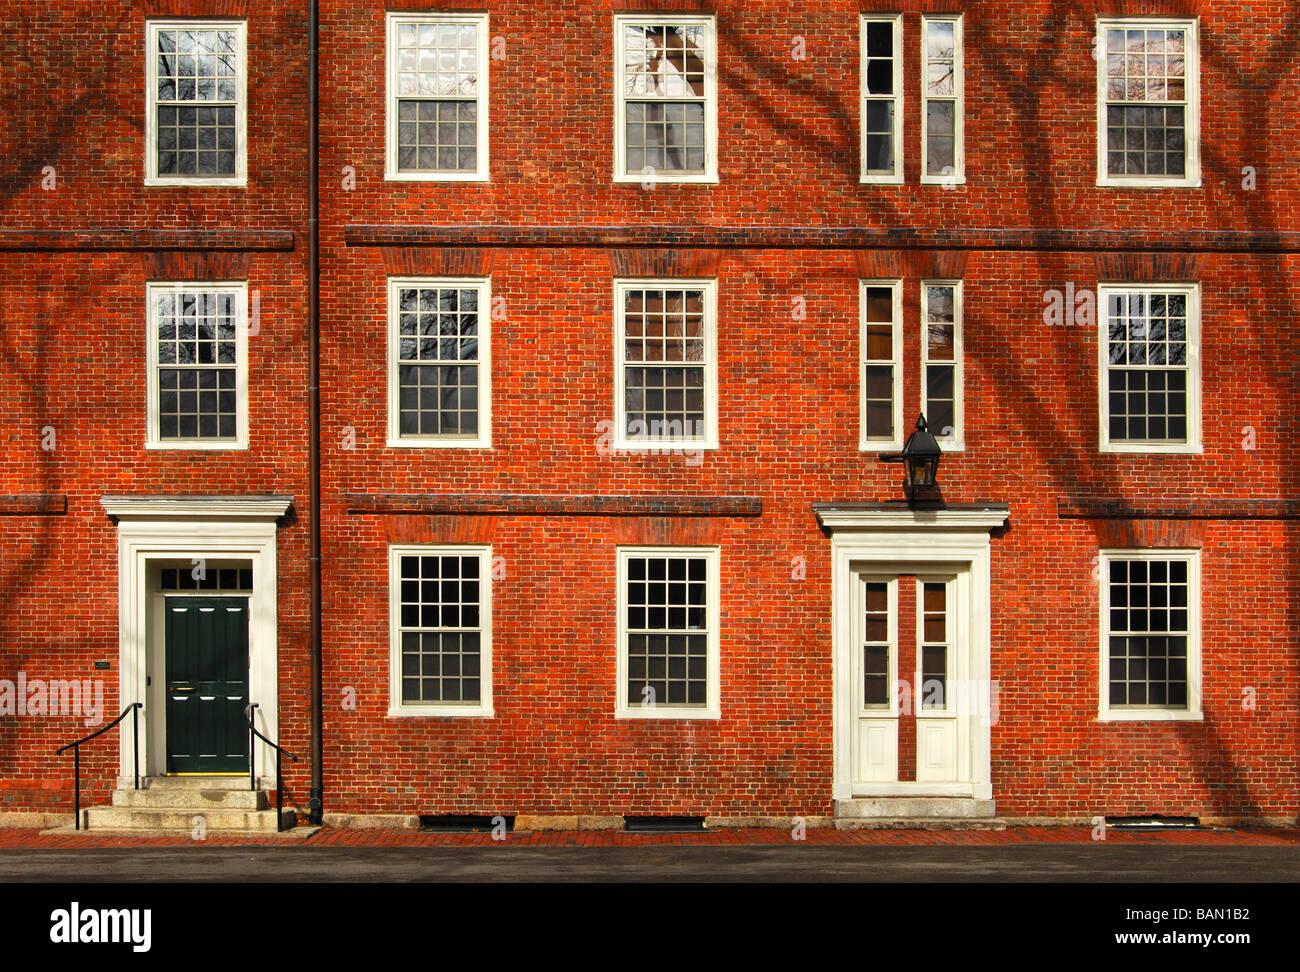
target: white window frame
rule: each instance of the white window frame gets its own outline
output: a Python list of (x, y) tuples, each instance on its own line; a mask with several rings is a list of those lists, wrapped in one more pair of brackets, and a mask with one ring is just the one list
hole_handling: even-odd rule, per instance
[[(902, 15), (863, 14), (859, 18), (860, 36), (859, 66), (860, 80), (860, 183), (865, 184), (904, 184), (903, 118), (905, 107), (905, 98), (903, 87)], [(892, 174), (867, 172), (867, 105), (868, 101), (892, 101), (894, 105), (894, 160), (895, 170)], [(893, 66), (893, 96), (870, 95), (867, 89), (867, 42), (868, 26), (872, 23), (888, 23), (892, 26)]]
[[(921, 159), (920, 182), (924, 184), (945, 185), (965, 184), (964, 121), (964, 63), (963, 14), (924, 14), (921, 19), (920, 73), (921, 77)], [(952, 96), (931, 98), (926, 94), (928, 66), (928, 30), (930, 23), (949, 22), (953, 23), (954, 49), (954, 91)], [(932, 101), (952, 101), (954, 105), (954, 143), (953, 172), (949, 174), (929, 175), (928, 170), (928, 103)]]
[[(385, 180), (391, 181), (434, 182), (484, 182), (490, 179), (489, 88), (490, 63), (489, 50), (489, 14), (485, 12), (440, 13), (388, 12), (386, 16), (385, 93)], [(399, 27), (405, 25), (451, 24), (460, 25), (473, 23), (478, 29), (477, 130), (476, 160), (478, 164), (475, 171), (453, 172), (400, 171), (398, 165), (398, 133), (397, 34)]]
[(954, 320), (954, 358), (953, 362), (935, 361), (936, 365), (952, 365), (954, 369), (954, 435), (945, 437), (941, 428), (931, 426), (929, 430), (944, 451), (965, 451), (964, 429), (965, 421), (964, 396), (964, 363), (963, 318), (964, 314), (963, 283), (962, 279), (929, 279), (921, 281), (920, 328), (920, 389), (921, 411), (928, 418), (928, 392), (927, 367), (930, 363), (928, 346), (927, 291), (929, 287), (952, 287), (954, 292), (953, 316)]
[[(1134, 17), (1110, 17), (1097, 19), (1095, 43), (1095, 57), (1097, 65), (1097, 186), (1104, 187), (1150, 188), (1198, 187), (1202, 185), (1200, 158), (1200, 123), (1198, 18)], [(1188, 31), (1184, 55), (1185, 63), (1186, 133), (1186, 173), (1183, 178), (1160, 176), (1110, 176), (1107, 167), (1106, 30), (1112, 28), (1145, 28), (1182, 29)]]
[[(899, 279), (865, 279), (859, 281), (859, 365), (858, 374), (859, 396), (859, 451), (896, 451), (902, 449), (904, 440), (903, 386), (904, 382), (902, 296), (903, 281)], [(889, 440), (867, 438), (866, 369), (868, 365), (882, 365), (886, 363), (893, 365), (893, 437)], [(867, 293), (870, 288), (890, 288), (893, 319), (892, 356), (888, 362), (884, 359), (868, 359), (867, 354)]]
[[(720, 619), (720, 548), (692, 546), (619, 546), (616, 553), (617, 601), (616, 684), (615, 719), (716, 720), (721, 718), (720, 692), (721, 646)], [(702, 556), (706, 558), (708, 574), (707, 585), (708, 650), (706, 706), (669, 705), (662, 703), (650, 706), (627, 704), (627, 667), (628, 563), (633, 557)]]
[[(1124, 722), (1147, 721), (1203, 721), (1202, 692), (1201, 579), (1201, 550), (1186, 548), (1104, 548), (1099, 551), (1099, 627), (1098, 686), (1099, 698), (1098, 721)], [(1183, 709), (1156, 707), (1110, 708), (1109, 649), (1110, 626), (1109, 609), (1109, 565), (1112, 560), (1185, 561), (1188, 565), (1187, 708)]]
[[(147, 366), (146, 371), (146, 448), (152, 450), (246, 450), (249, 446), (248, 342), (248, 287), (246, 281), (171, 281), (146, 283)], [(157, 298), (162, 293), (215, 292), (219, 291), (234, 292), (236, 296), (236, 437), (232, 439), (163, 439), (160, 433)]]
[[(614, 398), (615, 448), (620, 451), (673, 451), (685, 448), (696, 450), (714, 450), (719, 448), (718, 414), (717, 295), (717, 279), (679, 278), (617, 278), (614, 285), (614, 359), (615, 363)], [(702, 289), (704, 293), (705, 362), (704, 366), (704, 408), (706, 428), (704, 436), (665, 436), (653, 439), (629, 438), (627, 434), (626, 395), (626, 362), (625, 291), (649, 289)], [(651, 367), (660, 364), (671, 366), (673, 362), (650, 362)]]
[[(615, 97), (613, 183), (651, 183), (718, 184), (718, 124), (717, 41), (716, 17), (712, 15), (685, 15), (672, 10), (665, 10), (654, 14), (616, 15), (614, 19), (614, 93)], [(704, 27), (708, 39), (705, 62), (705, 87), (704, 110), (705, 132), (705, 164), (703, 173), (670, 173), (655, 171), (653, 175), (623, 172), (626, 159), (626, 136), (625, 123), (626, 105), (624, 68), (626, 64), (624, 26), (663, 24)]]
[[(489, 277), (401, 277), (388, 277), (387, 310), (387, 448), (491, 448), (491, 283)], [(401, 436), (400, 431), (399, 341), (398, 330), (400, 308), (398, 296), (399, 290), (408, 287), (425, 287), (475, 289), (479, 291), (478, 364), (479, 370), (478, 433), (474, 435)]]
[[(243, 20), (148, 20), (145, 25), (146, 43), (145, 70), (145, 169), (144, 186), (151, 187), (244, 187), (247, 183), (247, 23)], [(158, 175), (158, 97), (158, 32), (165, 30), (203, 30), (232, 28), (236, 30), (237, 86), (235, 113), (236, 122), (235, 171), (234, 176), (202, 176)], [(194, 102), (201, 106), (210, 103)]]
[[(389, 717), (456, 717), (489, 718), (494, 716), (492, 672), (493, 666), (492, 637), (492, 549), (491, 545), (431, 544), (391, 544), (388, 549), (389, 645)], [(400, 563), (403, 556), (477, 556), (479, 560), (480, 609), (480, 700), (476, 703), (409, 703), (403, 701), (401, 689), (401, 589)]]
[[(1201, 304), (1199, 284), (1147, 282), (1143, 283), (1099, 283), (1098, 288), (1098, 345), (1099, 453), (1134, 453), (1199, 454), (1203, 453), (1201, 410), (1201, 373), (1200, 356)], [(1113, 442), (1109, 434), (1109, 318), (1108, 297), (1113, 294), (1148, 293), (1152, 291), (1181, 293), (1187, 296), (1187, 442), (1165, 442), (1154, 440), (1135, 442), (1125, 441)]]

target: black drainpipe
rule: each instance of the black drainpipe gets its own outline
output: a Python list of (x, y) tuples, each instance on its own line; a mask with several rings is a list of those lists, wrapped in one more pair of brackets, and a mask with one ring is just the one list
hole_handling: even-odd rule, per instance
[(309, 379), (310, 553), (311, 732), (310, 739), (311, 778), (309, 797), (309, 823), (316, 826), (322, 824), (323, 812), (322, 721), (322, 616), (320, 439), (319, 254), (318, 17), (318, 0), (309, 0), (309, 65), (308, 69), (309, 127), (309, 160), (310, 186), (308, 240), (309, 310), (308, 333)]

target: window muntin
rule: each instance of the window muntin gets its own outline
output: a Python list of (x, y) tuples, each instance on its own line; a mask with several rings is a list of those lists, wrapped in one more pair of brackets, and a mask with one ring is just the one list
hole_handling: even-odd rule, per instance
[(948, 281), (927, 281), (922, 283), (922, 355), (922, 412), (926, 416), (928, 428), (942, 446), (952, 449), (963, 449), (962, 289), (960, 280)]
[(949, 620), (950, 582), (920, 577), (918, 581), (917, 611), (918, 615), (918, 711), (949, 711), (949, 671), (951, 663), (951, 633)]
[(719, 554), (716, 548), (621, 548), (618, 553), (619, 656), (616, 715), (623, 718), (719, 718)]
[(147, 29), (146, 84), (146, 185), (243, 186), (246, 181), (246, 31), (244, 22), (150, 22)]
[(866, 578), (861, 580), (862, 602), (862, 669), (863, 685), (862, 706), (864, 710), (891, 711), (894, 705), (894, 667), (896, 663), (896, 635), (894, 617), (896, 606), (896, 580)]
[(1111, 550), (1102, 552), (1101, 632), (1101, 716), (1108, 719), (1157, 718), (1200, 718), (1199, 552), (1170, 550)]
[(901, 15), (883, 17), (863, 16), (860, 23), (861, 63), (861, 182), (901, 183), (903, 179), (902, 119), (903, 107), (901, 33)]
[(388, 106), (386, 178), (404, 180), (484, 181), (488, 179), (488, 14), (388, 14)]
[(961, 15), (922, 17), (922, 183), (964, 183), (964, 75)]
[(1099, 185), (1199, 186), (1198, 64), (1196, 22), (1136, 18), (1125, 20), (1098, 21)]
[(660, 17), (624, 16), (615, 17), (616, 55), (615, 181), (641, 182), (647, 178), (664, 181), (716, 182), (716, 62), (714, 18), (669, 16)]
[(860, 449), (897, 449), (902, 447), (902, 344), (901, 281), (862, 281), (860, 285)]
[(390, 608), (391, 614), (390, 681), (390, 715), (491, 715), (490, 587), (491, 547), (466, 546), (395, 546), (390, 548)]
[(1153, 285), (1149, 286), (1104, 286), (1099, 289), (1103, 310), (1101, 324), (1102, 411), (1101, 446), (1103, 451), (1199, 451), (1199, 372), (1197, 347), (1199, 304), (1197, 288), (1183, 285)]
[(246, 285), (242, 283), (154, 283), (147, 286), (148, 321), (147, 446), (151, 448), (198, 449), (247, 448), (247, 370)]
[(716, 285), (714, 281), (620, 281), (615, 285), (618, 445), (632, 448), (687, 444), (705, 448), (716, 447)]
[(490, 301), (488, 280), (480, 278), (391, 278), (389, 284), (389, 447), (418, 446), (489, 447), (490, 443)]

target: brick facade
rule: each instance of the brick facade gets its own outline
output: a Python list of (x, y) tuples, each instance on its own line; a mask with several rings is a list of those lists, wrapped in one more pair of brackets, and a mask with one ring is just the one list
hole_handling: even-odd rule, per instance
[[(921, 407), (921, 281), (962, 280), (965, 450), (944, 457), (938, 477), (946, 503), (1007, 503), (1010, 519), (991, 536), (991, 671), (1000, 691), (991, 740), (992, 790), (999, 816), (1049, 818), (1155, 813), (1213, 818), (1296, 818), (1299, 723), (1300, 541), (1295, 461), (1300, 233), (1297, 13), (1291, 2), (965, 3), (701, 3), (689, 10), (717, 15), (718, 184), (613, 184), (613, 5), (595, 1), (556, 8), (484, 1), (492, 37), (489, 182), (406, 182), (385, 180), (385, 13), (426, 4), (321, 3), (321, 341), (325, 810), (390, 814), (821, 816), (832, 814), (832, 544), (810, 504), (900, 500), (898, 468), (859, 448), (859, 280), (902, 280), (902, 416), (908, 429)], [(101, 495), (293, 495), (278, 541), (279, 741), (305, 753), (309, 731), (306, 4), (173, 2), (39, 5), (0, 15), (15, 87), (0, 130), (0, 398), (6, 403), (0, 489), (0, 677), (103, 678), (105, 716), (119, 712), (117, 528), (100, 507)], [(1201, 454), (1118, 454), (1098, 452), (1098, 327), (1044, 322), (1047, 291), (1163, 281), (1200, 284)], [(613, 282), (623, 277), (716, 279), (719, 448), (690, 456), (601, 450), (614, 399)], [(628, 545), (720, 548), (720, 720), (616, 720), (616, 549)], [(244, 451), (145, 450), (146, 282), (240, 280), (259, 296), (259, 328), (248, 340), (250, 447)], [(387, 279), (393, 276), (491, 277), (492, 449), (388, 448)], [(248, 179), (246, 188), (143, 187), (143, 37), (147, 17), (248, 18)], [(1097, 187), (1095, 19), (1109, 15), (1199, 18), (1201, 188)], [(389, 716), (389, 544), (492, 545), (492, 718)], [(1203, 720), (1099, 722), (1099, 550), (1200, 549)], [(958, 187), (920, 184), (920, 15), (961, 11), (964, 25), (966, 182)], [(903, 8), (903, 185), (859, 184), (859, 14)], [(70, 808), (71, 760), (52, 751), (89, 730), (75, 717), (0, 716), (0, 811)], [(112, 745), (87, 750), (82, 773), (95, 800), (116, 785)], [(291, 799), (307, 806), (306, 761), (289, 770)]]

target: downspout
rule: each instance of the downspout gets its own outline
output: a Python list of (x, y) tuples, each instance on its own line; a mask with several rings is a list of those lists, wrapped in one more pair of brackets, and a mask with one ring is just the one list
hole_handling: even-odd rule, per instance
[(322, 593), (321, 542), (320, 363), (319, 329), (320, 317), (319, 270), (319, 192), (318, 65), (319, 17), (318, 0), (308, 0), (309, 50), (308, 83), (309, 142), (308, 309), (310, 518), (310, 618), (311, 698), (309, 823), (318, 827), (323, 819)]

